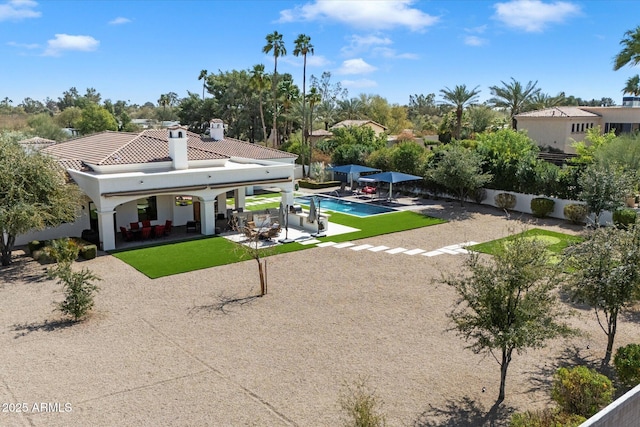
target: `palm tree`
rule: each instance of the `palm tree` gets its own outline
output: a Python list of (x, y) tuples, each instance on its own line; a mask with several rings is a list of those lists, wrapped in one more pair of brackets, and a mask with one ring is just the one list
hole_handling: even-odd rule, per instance
[(467, 90), (466, 85), (456, 85), (454, 89), (452, 90), (447, 87), (440, 90), (444, 104), (455, 107), (456, 119), (455, 139), (460, 140), (462, 121), (463, 111), (466, 106), (474, 104), (477, 102), (479, 93), (478, 86), (471, 90)]
[(623, 92), (623, 94), (627, 93), (635, 96), (639, 96), (640, 94), (640, 75), (636, 75), (632, 77), (631, 77), (627, 80), (626, 85), (622, 92)]
[(515, 119), (515, 115), (528, 110), (533, 96), (540, 92), (540, 88), (536, 88), (537, 82), (529, 81), (527, 85), (523, 88), (522, 84), (511, 77), (511, 82), (507, 83), (501, 81), (503, 87), (493, 86), (490, 87), (491, 92), (494, 97), (487, 101), (495, 107), (508, 110), (511, 122), (512, 129), (517, 129), (517, 123)]
[[(322, 101), (322, 97), (317, 87), (312, 87), (309, 94), (307, 95), (307, 99), (309, 103), (309, 127), (310, 129), (309, 136), (313, 136), (313, 112), (315, 105), (318, 105)], [(313, 148), (312, 143), (312, 139), (309, 139), (307, 159), (308, 170), (310, 170), (310, 167), (312, 159)]]
[(262, 64), (256, 64), (251, 71), (250, 84), (250, 88), (258, 92), (259, 102), (259, 109), (260, 115), (263, 134), (263, 138), (266, 144), (267, 135), (266, 131), (266, 127), (264, 117), (263, 98), (263, 94), (265, 90), (269, 88), (269, 82), (264, 72), (265, 66)]
[(291, 112), (293, 106), (299, 98), (299, 88), (294, 84), (292, 80), (288, 79), (284, 79), (279, 83), (278, 92), (280, 99), (281, 97), (282, 102), (281, 102), (283, 114), (285, 118), (285, 136), (287, 137), (291, 134), (290, 128), (291, 128), (290, 124)]
[(297, 38), (294, 42), (295, 46), (293, 54), (295, 56), (303, 55), (303, 82), (302, 105), (303, 127), (303, 144), (306, 148), (308, 145), (308, 133), (306, 123), (305, 107), (306, 101), (306, 72), (307, 54), (309, 53), (314, 54), (314, 46), (310, 42), (310, 37), (304, 34), (299, 34)]
[(338, 101), (339, 115), (342, 120), (347, 120), (360, 119), (362, 111), (365, 106), (360, 98), (354, 98), (342, 100)]
[(169, 105), (171, 101), (170, 102), (169, 94), (161, 94), (160, 98), (158, 100), (158, 104), (163, 107), (163, 118), (166, 119), (166, 109), (167, 105)]
[(318, 114), (320, 118), (324, 124), (324, 128), (328, 131), (329, 127), (329, 123), (334, 123), (337, 115), (337, 111), (335, 105), (331, 100), (323, 99), (318, 107)]
[(208, 74), (208, 72), (206, 69), (202, 69), (200, 73), (198, 79), (199, 80), (203, 80), (203, 93), (202, 98), (204, 101), (205, 96), (205, 92), (206, 82)]
[(533, 110), (537, 110), (554, 107), (562, 105), (566, 105), (567, 101), (564, 91), (556, 96), (551, 96), (542, 92), (538, 92), (531, 97), (530, 105)]
[(262, 52), (268, 54), (273, 51), (274, 61), (274, 73), (272, 77), (273, 101), (273, 124), (272, 133), (274, 144), (274, 148), (277, 144), (277, 83), (277, 65), (278, 57), (287, 55), (286, 49), (284, 43), (282, 34), (281, 34), (276, 31), (267, 35), (266, 38), (267, 44), (263, 47)]
[(640, 25), (634, 31), (630, 30), (624, 33), (624, 37), (620, 43), (624, 48), (614, 57), (614, 70), (618, 70), (628, 64), (636, 65), (640, 63)]

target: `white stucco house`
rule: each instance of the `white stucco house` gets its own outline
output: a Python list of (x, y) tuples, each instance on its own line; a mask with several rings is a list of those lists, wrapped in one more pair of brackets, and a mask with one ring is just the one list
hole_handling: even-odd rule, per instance
[(255, 186), (280, 188), (284, 204), (293, 205), (294, 173), (296, 155), (231, 138), (225, 138), (223, 122), (214, 118), (211, 122), (211, 134), (205, 137), (189, 132), (185, 127), (175, 126), (161, 130), (145, 130), (139, 133), (103, 132), (67, 141), (47, 147), (42, 152), (55, 157), (64, 167), (86, 196), (86, 200), (82, 201), (82, 214), (75, 223), (18, 237), (16, 244), (26, 244), (29, 240), (81, 235), (82, 230), (90, 228), (98, 232), (101, 250), (116, 249), (116, 235), (120, 227), (145, 219), (156, 225), (171, 220), (175, 226), (185, 225), (189, 221), (197, 221), (201, 235), (215, 235), (215, 220), (222, 215), (227, 216), (227, 192), (233, 192), (236, 208), (244, 208), (245, 194)]
[(528, 135), (542, 147), (551, 147), (562, 151), (566, 153), (575, 154), (575, 149), (571, 146), (573, 142), (584, 140), (588, 129), (596, 126), (600, 126), (601, 131), (606, 133), (612, 130), (617, 134), (634, 132), (640, 130), (640, 97), (623, 97), (623, 106), (601, 107), (555, 107), (534, 111), (519, 114), (515, 116), (518, 130), (526, 130)]

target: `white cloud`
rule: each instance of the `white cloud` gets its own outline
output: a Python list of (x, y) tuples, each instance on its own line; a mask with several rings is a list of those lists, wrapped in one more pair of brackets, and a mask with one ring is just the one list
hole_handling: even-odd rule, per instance
[(360, 28), (373, 29), (389, 29), (399, 27), (404, 27), (414, 31), (422, 31), (438, 22), (439, 18), (425, 13), (418, 9), (410, 6), (416, 2), (412, 0), (350, 1), (316, 0), (294, 8), (281, 11), (279, 22), (283, 23), (305, 21), (333, 21)]
[(389, 48), (385, 47), (377, 47), (372, 50), (372, 54), (375, 56), (380, 57), (391, 59), (406, 59), (415, 60), (420, 58), (417, 54), (409, 53), (399, 53), (394, 49)]
[(337, 71), (337, 74), (345, 75), (356, 74), (365, 74), (370, 73), (378, 69), (377, 68), (367, 63), (361, 58), (345, 60), (342, 65)]
[(384, 46), (391, 45), (392, 41), (387, 37), (383, 37), (375, 35), (364, 36), (354, 35), (349, 38), (349, 45), (342, 48), (341, 53), (345, 56), (353, 56), (358, 54), (369, 50), (374, 46)]
[[(319, 55), (318, 56), (309, 54), (307, 56), (307, 68), (318, 67), (325, 67), (332, 63), (325, 56)], [(279, 63), (285, 63), (297, 67), (303, 67), (303, 62), (304, 60), (302, 56), (297, 57), (293, 56), (285, 56), (279, 58)]]
[(580, 8), (578, 5), (564, 1), (558, 1), (551, 3), (545, 3), (540, 0), (513, 0), (505, 3), (496, 3), (494, 7), (496, 11), (494, 18), (508, 26), (530, 32), (538, 32), (543, 30), (548, 24), (555, 23), (562, 23), (567, 19), (580, 13)]
[(111, 25), (120, 25), (130, 23), (131, 21), (130, 19), (123, 17), (118, 17), (108, 22)]
[(464, 38), (464, 42), (466, 45), (473, 46), (481, 46), (486, 44), (487, 40), (476, 36), (470, 35), (472, 36), (467, 36)]
[(61, 34), (56, 34), (54, 39), (48, 40), (47, 45), (48, 46), (44, 53), (45, 56), (59, 56), (64, 51), (93, 51), (97, 49), (99, 45), (99, 41), (90, 36)]
[(487, 25), (481, 25), (483, 26), (479, 26), (471, 28), (465, 28), (465, 31), (471, 33), (481, 34), (485, 32), (487, 28)]
[(0, 4), (0, 21), (13, 20), (15, 21), (30, 18), (37, 18), (41, 16), (41, 12), (33, 10), (39, 4), (35, 1), (29, 0), (11, 0), (4, 4)]
[(40, 45), (36, 44), (32, 44), (20, 43), (12, 41), (8, 42), (7, 41), (7, 45), (19, 48), (28, 49), (36, 49), (40, 47)]
[(378, 87), (377, 82), (369, 79), (360, 79), (358, 80), (342, 80), (341, 85), (346, 88), (357, 89), (365, 88)]

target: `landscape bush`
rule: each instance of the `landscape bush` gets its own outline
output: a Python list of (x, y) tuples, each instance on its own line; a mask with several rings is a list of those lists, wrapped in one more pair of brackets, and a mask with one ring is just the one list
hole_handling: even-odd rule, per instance
[(533, 198), (530, 203), (531, 210), (534, 216), (539, 218), (543, 218), (548, 216), (554, 210), (555, 202), (554, 200), (546, 198)]
[(618, 348), (618, 349), (614, 358), (614, 364), (617, 375), (621, 383), (629, 387), (633, 387), (640, 383), (640, 344), (630, 344), (626, 346)]
[(552, 390), (552, 399), (557, 402), (561, 411), (570, 414), (576, 414), (588, 418), (607, 405), (611, 403), (614, 391), (611, 381), (608, 377), (584, 366), (577, 366), (573, 368), (559, 368), (554, 376), (554, 380)]
[(615, 226), (621, 228), (626, 228), (630, 225), (636, 223), (637, 219), (637, 213), (634, 209), (630, 208), (623, 208), (617, 210), (613, 212), (613, 221)]
[(345, 384), (343, 391), (340, 396), (339, 404), (343, 411), (344, 421), (342, 425), (346, 427), (382, 427), (386, 425), (386, 418), (384, 414), (380, 412), (382, 403), (375, 394), (375, 393), (369, 390), (366, 383), (366, 379), (361, 377), (352, 385)]
[(587, 419), (582, 416), (574, 414), (569, 414), (561, 412), (556, 409), (543, 409), (545, 410), (533, 411), (527, 411), (523, 413), (516, 413), (512, 415), (509, 426), (512, 427), (577, 427)]
[(514, 208), (517, 200), (515, 195), (510, 193), (498, 193), (494, 198), (495, 203), (497, 207), (503, 209), (510, 210)]
[(65, 300), (58, 304), (58, 309), (65, 314), (71, 316), (76, 322), (84, 317), (94, 306), (94, 294), (99, 288), (93, 282), (100, 279), (89, 270), (84, 268), (80, 271), (72, 271), (70, 263), (65, 263), (50, 271), (50, 276), (57, 278), (64, 288), (65, 296)]
[(565, 218), (575, 224), (585, 224), (588, 213), (588, 206), (581, 204), (569, 204), (564, 207), (563, 211)]

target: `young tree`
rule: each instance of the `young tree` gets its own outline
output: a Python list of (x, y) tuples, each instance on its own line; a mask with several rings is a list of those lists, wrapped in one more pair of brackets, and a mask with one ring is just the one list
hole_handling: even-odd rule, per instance
[(601, 365), (606, 366), (610, 361), (616, 333), (619, 313), (637, 301), (640, 296), (640, 241), (640, 228), (632, 224), (627, 230), (614, 227), (599, 228), (590, 233), (584, 241), (567, 249), (563, 258), (563, 262), (571, 273), (568, 277), (567, 287), (574, 301), (587, 304), (593, 308), (600, 326), (608, 338), (606, 352)]
[(27, 232), (56, 226), (63, 222), (71, 222), (75, 220), (80, 196), (76, 186), (66, 183), (64, 172), (53, 159), (35, 151), (27, 153), (15, 142), (0, 134), (0, 247), (2, 266), (11, 264), (11, 255), (16, 236)]
[(274, 60), (274, 73), (272, 77), (273, 103), (273, 122), (272, 135), (274, 147), (278, 146), (277, 129), (277, 80), (278, 82), (277, 67), (278, 57), (285, 56), (287, 52), (283, 39), (283, 35), (275, 31), (266, 36), (267, 44), (263, 47), (262, 52), (266, 54), (273, 52)]
[(477, 102), (479, 93), (478, 86), (470, 90), (469, 91), (464, 84), (462, 85), (456, 85), (454, 89), (452, 90), (447, 87), (440, 90), (444, 103), (455, 108), (456, 122), (455, 139), (459, 140), (461, 135), (462, 119), (463, 111), (466, 106), (474, 104)]
[(592, 164), (585, 169), (578, 179), (578, 184), (582, 189), (579, 195), (580, 200), (584, 201), (589, 208), (590, 212), (594, 214), (594, 223), (596, 227), (600, 227), (600, 216), (604, 210), (612, 212), (624, 204), (624, 199), (632, 187), (631, 177), (616, 167), (608, 167), (597, 164)]
[[(500, 365), (500, 385), (498, 402), (504, 401), (507, 371), (514, 352), (520, 353), (529, 348), (543, 348), (546, 341), (560, 335), (569, 333), (568, 326), (557, 321), (562, 316), (553, 293), (555, 286), (554, 275), (555, 269), (549, 261), (549, 254), (542, 242), (524, 236), (520, 233), (511, 237), (500, 251), (494, 255), (493, 261), (483, 261), (478, 254), (470, 254), (466, 264), (468, 271), (444, 279), (445, 283), (455, 288), (459, 296), (458, 307), (449, 314), (459, 334), (467, 341), (472, 341), (468, 348), (477, 353), (490, 353)], [(493, 352), (499, 352), (498, 357)]]
[(492, 174), (482, 172), (482, 156), (476, 152), (466, 148), (458, 144), (452, 144), (444, 147), (435, 157), (437, 162), (435, 167), (429, 170), (427, 177), (436, 183), (451, 191), (463, 205), (466, 198), (482, 187), (492, 179)]
[(491, 86), (490, 89), (493, 97), (487, 101), (495, 107), (504, 109), (508, 112), (511, 122), (512, 129), (517, 129), (517, 124), (514, 116), (520, 113), (528, 110), (534, 96), (541, 90), (536, 88), (537, 82), (529, 81), (524, 89), (521, 83), (512, 78), (509, 84), (501, 80), (502, 86)]

